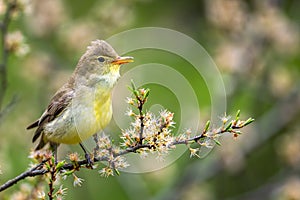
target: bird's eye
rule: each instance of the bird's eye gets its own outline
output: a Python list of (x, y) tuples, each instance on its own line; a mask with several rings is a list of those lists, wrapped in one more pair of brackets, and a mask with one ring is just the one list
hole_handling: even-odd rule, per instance
[(103, 57), (98, 57), (98, 61), (100, 62), (104, 62), (105, 60), (105, 58)]

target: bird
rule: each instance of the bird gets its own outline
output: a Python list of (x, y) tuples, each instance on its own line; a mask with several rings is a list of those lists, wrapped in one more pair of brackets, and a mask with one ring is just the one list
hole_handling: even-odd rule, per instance
[(49, 104), (39, 119), (38, 119), (28, 126), (27, 129), (31, 129), (36, 128), (31, 142), (34, 142), (40, 138), (35, 151), (43, 149), (48, 143), (54, 154), (57, 163), (57, 149), (60, 144), (79, 144), (85, 153), (85, 157), (89, 165), (93, 162), (82, 142), (91, 136), (105, 128), (111, 120), (112, 116), (112, 98), (111, 93), (114, 86), (120, 77), (120, 66), (134, 61), (133, 57), (127, 56), (123, 57), (119, 56), (110, 44), (103, 40), (94, 40), (87, 48), (86, 52), (80, 58), (74, 71), (68, 80), (54, 95), (51, 99)]

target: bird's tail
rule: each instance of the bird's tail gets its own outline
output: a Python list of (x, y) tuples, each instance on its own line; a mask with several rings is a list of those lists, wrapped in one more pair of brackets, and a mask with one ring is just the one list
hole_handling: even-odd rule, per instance
[(43, 136), (44, 135), (42, 135), (38, 144), (35, 149), (35, 151), (42, 149), (42, 148), (49, 142), (45, 140)]

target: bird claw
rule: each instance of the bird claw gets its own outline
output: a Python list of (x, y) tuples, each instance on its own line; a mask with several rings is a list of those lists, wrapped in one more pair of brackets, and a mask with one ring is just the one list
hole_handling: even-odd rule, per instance
[(87, 153), (86, 152), (85, 157), (87, 162), (86, 167), (92, 169), (93, 169), (93, 165), (94, 163), (89, 154)]

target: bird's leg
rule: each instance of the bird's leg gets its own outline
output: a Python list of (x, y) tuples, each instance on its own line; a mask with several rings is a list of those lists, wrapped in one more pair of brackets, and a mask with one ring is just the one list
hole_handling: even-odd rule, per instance
[(56, 166), (58, 162), (57, 153), (58, 144), (53, 142), (52, 143), (51, 141), (50, 146), (52, 150), (55, 162), (55, 164)]
[(93, 162), (91, 159), (90, 155), (82, 143), (79, 143), (80, 147), (81, 147), (85, 154), (85, 157), (87, 161), (87, 167), (92, 168)]
[(99, 144), (98, 146), (99, 137), (97, 133), (96, 132), (93, 136), (94, 141), (96, 145), (94, 149), (93, 155), (95, 159), (97, 157), (97, 153), (99, 150)]

